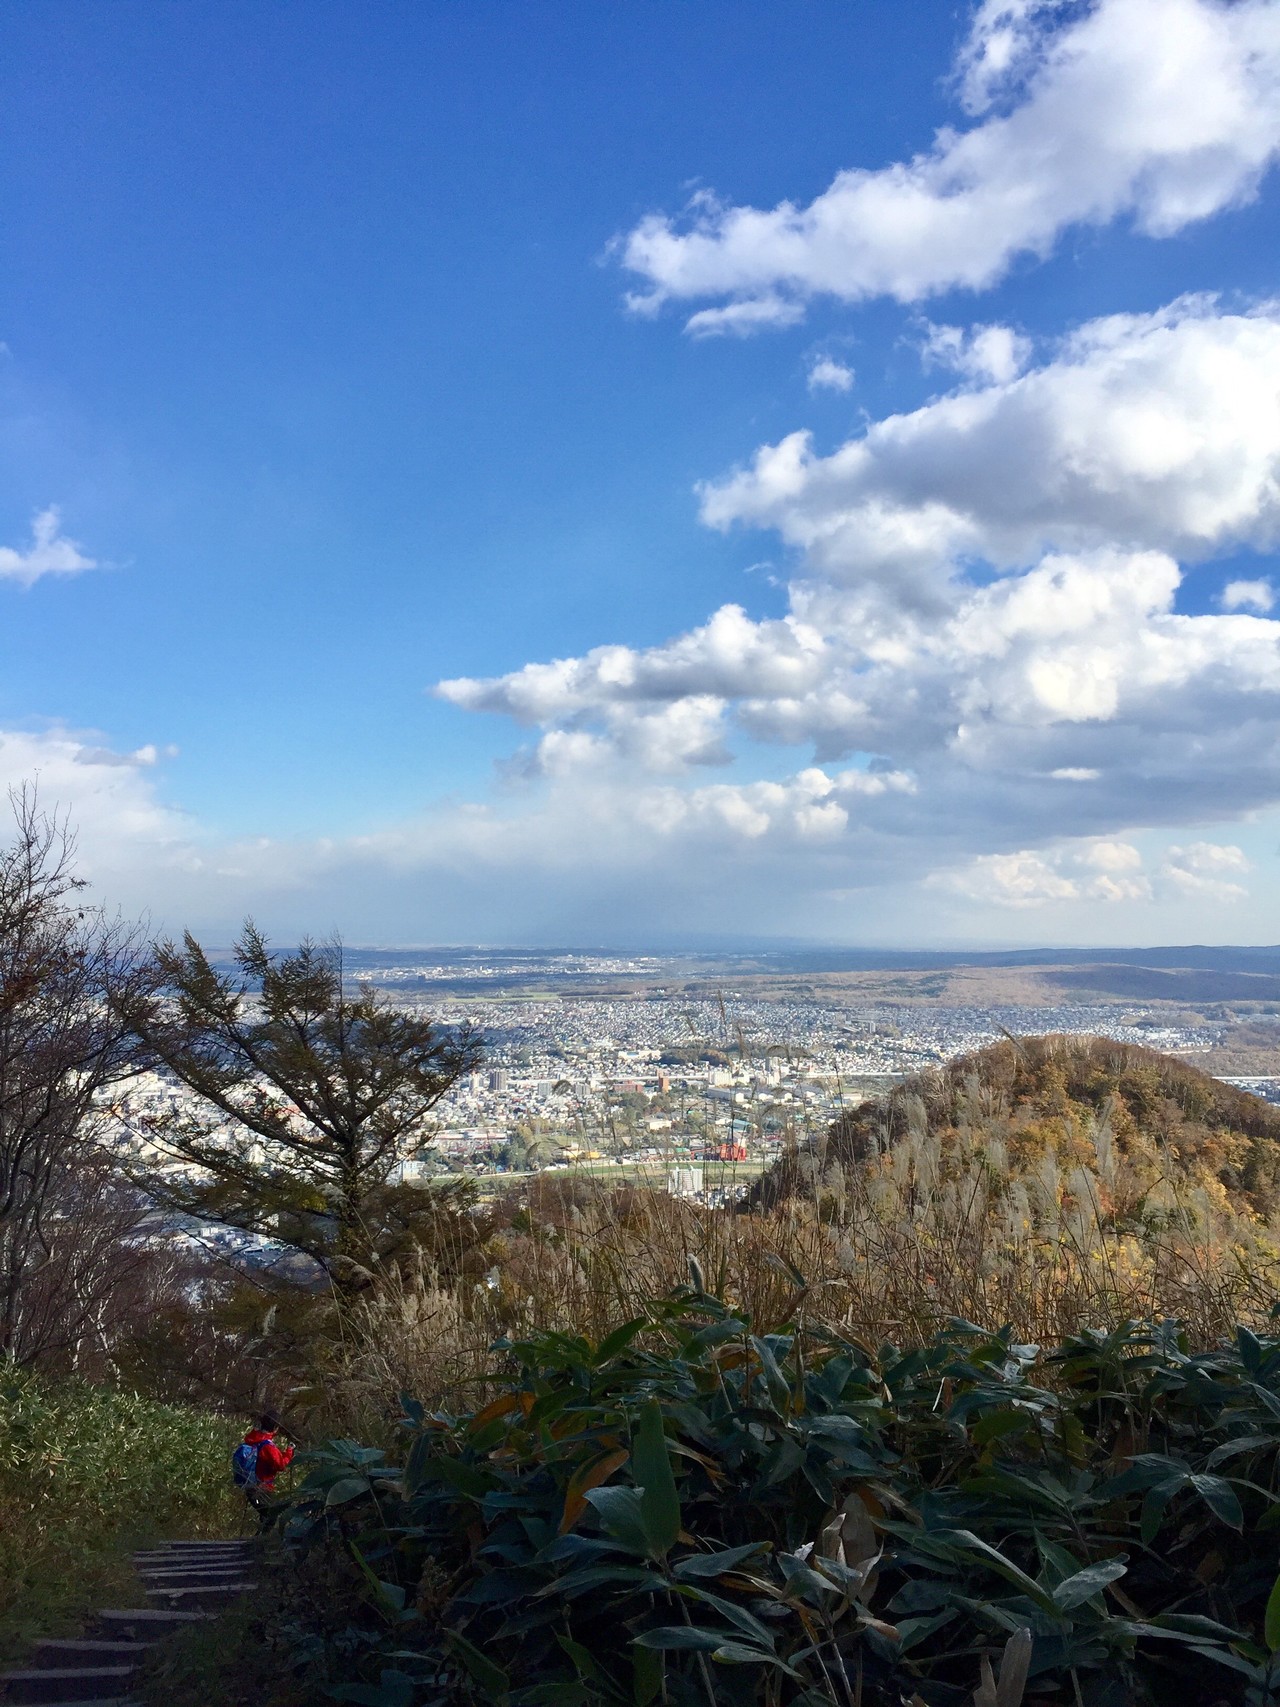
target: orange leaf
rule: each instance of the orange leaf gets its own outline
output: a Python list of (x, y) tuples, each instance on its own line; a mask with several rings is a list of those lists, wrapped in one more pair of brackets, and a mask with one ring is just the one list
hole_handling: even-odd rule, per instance
[(579, 1519), (586, 1507), (586, 1493), (605, 1482), (631, 1456), (627, 1449), (621, 1448), (595, 1460), (576, 1473), (570, 1482), (566, 1493), (564, 1509), (559, 1529), (560, 1534), (567, 1533)]
[(519, 1407), (524, 1394), (507, 1393), (494, 1400), (473, 1416), (469, 1425), (469, 1431), (474, 1432), (478, 1431), (494, 1420), (509, 1413)]
[(886, 1515), (885, 1507), (875, 1493), (867, 1486), (859, 1486), (855, 1491), (873, 1520), (882, 1521)]

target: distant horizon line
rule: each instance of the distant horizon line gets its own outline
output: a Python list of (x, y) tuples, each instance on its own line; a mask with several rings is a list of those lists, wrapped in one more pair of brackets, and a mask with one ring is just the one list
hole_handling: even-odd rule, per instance
[[(1006, 945), (940, 944), (928, 947), (903, 947), (842, 943), (793, 937), (708, 939), (689, 938), (642, 943), (583, 942), (352, 942), (337, 936), (309, 939), (319, 946), (331, 944), (353, 954), (458, 956), (491, 955), (603, 958), (618, 957), (654, 959), (805, 957), (894, 962), (941, 960), (951, 963), (993, 961), (1032, 964), (1049, 960), (1129, 961), (1136, 957), (1196, 956), (1280, 957), (1280, 943), (1170, 943), (1139, 945)], [(209, 953), (230, 953), (235, 941), (204, 943)], [(296, 950), (302, 940), (277, 944), (280, 951)]]

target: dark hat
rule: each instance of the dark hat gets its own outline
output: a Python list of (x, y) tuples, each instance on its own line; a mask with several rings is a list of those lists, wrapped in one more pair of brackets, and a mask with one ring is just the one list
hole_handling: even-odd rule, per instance
[(274, 1411), (267, 1410), (258, 1417), (258, 1425), (261, 1430), (271, 1432), (278, 1428), (280, 1419)]

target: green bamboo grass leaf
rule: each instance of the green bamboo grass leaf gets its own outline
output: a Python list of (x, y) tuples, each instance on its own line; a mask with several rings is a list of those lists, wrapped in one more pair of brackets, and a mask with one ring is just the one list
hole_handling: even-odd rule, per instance
[(743, 1331), (743, 1322), (731, 1317), (724, 1320), (715, 1321), (702, 1328), (691, 1337), (688, 1343), (690, 1348), (698, 1350), (709, 1349), (726, 1341), (741, 1338)]
[(1228, 1481), (1215, 1475), (1207, 1474), (1193, 1474), (1188, 1477), (1189, 1485), (1195, 1489), (1215, 1516), (1229, 1527), (1237, 1531), (1243, 1531), (1244, 1515), (1238, 1497)]
[(736, 1641), (721, 1642), (711, 1653), (712, 1660), (722, 1664), (752, 1664), (769, 1665), (792, 1677), (799, 1677), (799, 1673), (773, 1653)]
[(609, 1361), (625, 1349), (646, 1325), (646, 1317), (636, 1317), (622, 1324), (607, 1335), (598, 1343), (594, 1355), (594, 1361), (598, 1367)]
[(1262, 1684), (1266, 1678), (1266, 1670), (1227, 1648), (1192, 1642), (1187, 1644), (1188, 1652), (1242, 1674), (1255, 1684)]
[(1230, 1642), (1242, 1640), (1241, 1632), (1203, 1615), (1176, 1613), (1171, 1612), (1157, 1615), (1141, 1627), (1146, 1635), (1170, 1638), (1190, 1638), (1196, 1641), (1217, 1640)]
[(445, 1639), (472, 1678), (484, 1692), (490, 1701), (503, 1707), (509, 1698), (510, 1680), (507, 1672), (490, 1660), (483, 1652), (457, 1631), (444, 1630)]
[(324, 1502), (326, 1507), (333, 1507), (347, 1503), (371, 1492), (371, 1485), (366, 1477), (347, 1476), (335, 1481), (328, 1489)]
[(674, 1567), (673, 1574), (679, 1581), (717, 1577), (739, 1566), (748, 1559), (767, 1549), (767, 1542), (755, 1542), (741, 1546), (717, 1551), (713, 1553), (693, 1555), (678, 1562)]
[(785, 1414), (789, 1411), (791, 1402), (791, 1389), (772, 1349), (765, 1339), (752, 1335), (750, 1343), (760, 1362), (769, 1396), (773, 1404), (780, 1413)]
[(698, 1627), (668, 1626), (649, 1630), (634, 1639), (636, 1645), (664, 1652), (703, 1652), (724, 1664), (755, 1664), (772, 1666), (793, 1677), (800, 1675), (796, 1671), (768, 1649), (732, 1639), (724, 1633)]
[(653, 1551), (649, 1529), (646, 1520), (642, 1489), (627, 1487), (602, 1487), (586, 1491), (585, 1500), (595, 1509), (606, 1532), (630, 1551), (643, 1556), (649, 1556)]
[(715, 1631), (693, 1626), (660, 1626), (644, 1632), (634, 1639), (636, 1646), (662, 1651), (698, 1651), (711, 1652), (725, 1642), (727, 1632)]
[(1167, 1478), (1149, 1489), (1143, 1499), (1140, 1523), (1140, 1535), (1144, 1545), (1150, 1545), (1155, 1539), (1161, 1526), (1166, 1508), (1173, 1497), (1185, 1484), (1185, 1478), (1181, 1473)]
[(971, 1434), (976, 1444), (985, 1445), (1013, 1434), (1025, 1432), (1032, 1424), (1034, 1419), (1029, 1410), (989, 1410), (972, 1425)]
[(688, 1585), (678, 1590), (683, 1596), (710, 1607), (736, 1626), (755, 1643), (772, 1651), (776, 1645), (774, 1636), (763, 1623), (744, 1607), (726, 1598), (714, 1594), (707, 1590)]
[(920, 1616), (897, 1620), (897, 1626), (899, 1634), (899, 1652), (905, 1654), (936, 1632), (950, 1623), (958, 1616), (958, 1608), (951, 1607), (930, 1616)]
[(1053, 1615), (1060, 1615), (1051, 1594), (1001, 1552), (969, 1530), (929, 1531), (913, 1537), (912, 1545), (916, 1550), (928, 1552), (936, 1550), (941, 1552), (943, 1557), (955, 1558), (957, 1554), (975, 1554), (985, 1560), (991, 1568), (1019, 1589), (1043, 1610)]
[(787, 1582), (788, 1597), (803, 1598), (811, 1605), (819, 1607), (829, 1604), (830, 1597), (841, 1592), (834, 1582), (823, 1576), (795, 1555), (780, 1554), (778, 1560)]
[(387, 1668), (382, 1671), (379, 1685), (348, 1684), (336, 1686), (331, 1692), (334, 1699), (355, 1704), (355, 1707), (411, 1707), (415, 1691), (414, 1680), (406, 1673), (394, 1668)]
[(650, 1552), (664, 1558), (678, 1538), (681, 1530), (681, 1507), (663, 1425), (662, 1411), (656, 1400), (650, 1400), (642, 1409), (639, 1422), (633, 1434), (631, 1469), (641, 1496), (641, 1519)]
[(1257, 1376), (1262, 1364), (1264, 1355), (1262, 1343), (1247, 1327), (1242, 1325), (1237, 1328), (1237, 1346), (1243, 1366), (1250, 1376)]
[(619, 1565), (614, 1567), (598, 1566), (572, 1572), (556, 1579), (538, 1592), (539, 1599), (558, 1595), (567, 1599), (575, 1598), (594, 1589), (605, 1588), (618, 1588), (625, 1592), (658, 1591), (666, 1586), (664, 1577), (651, 1570), (640, 1567)]
[(634, 1707), (646, 1707), (661, 1693), (663, 1678), (663, 1660), (660, 1652), (641, 1646), (633, 1646), (633, 1695)]
[(1101, 1560), (1076, 1572), (1057, 1585), (1052, 1592), (1052, 1600), (1061, 1611), (1069, 1611), (1091, 1599), (1108, 1585), (1126, 1574), (1128, 1566), (1127, 1556), (1120, 1555), (1112, 1558)]
[(588, 1649), (584, 1645), (559, 1632), (556, 1637), (557, 1642), (573, 1663), (581, 1678), (588, 1682), (607, 1687), (607, 1680)]
[(1258, 1383), (1248, 1383), (1247, 1388), (1274, 1417), (1280, 1418), (1280, 1397), (1273, 1393), (1267, 1388)]
[(1237, 1438), (1218, 1447), (1210, 1454), (1206, 1461), (1206, 1469), (1212, 1471), (1221, 1463), (1233, 1457), (1248, 1451), (1272, 1449), (1276, 1446), (1276, 1440), (1274, 1436), (1254, 1434)]
[(406, 1595), (403, 1585), (380, 1579), (370, 1566), (360, 1548), (352, 1542), (350, 1551), (363, 1575), (369, 1584), (379, 1608), (394, 1620), (403, 1620)]
[(1264, 1616), (1264, 1638), (1268, 1649), (1273, 1655), (1280, 1651), (1280, 1575), (1269, 1593)]

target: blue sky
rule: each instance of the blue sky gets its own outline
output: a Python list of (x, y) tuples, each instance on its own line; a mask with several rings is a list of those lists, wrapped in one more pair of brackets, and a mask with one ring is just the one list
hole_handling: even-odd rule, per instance
[[(1280, 929), (1276, 639), (1271, 607), (1280, 441), (1266, 402), (1276, 389), (1280, 12), (1273, 0), (1097, 0), (1097, 4), (580, 6), (59, 4), (12, 8), (0, 28), (0, 196), (8, 262), (0, 282), (0, 736), (3, 780), (31, 775), (80, 822), (84, 862), (105, 895), (218, 936), (249, 909), (279, 933), (337, 928), (362, 941), (667, 939), (701, 931), (878, 942), (1272, 940)], [(810, 433), (782, 486), (754, 457)], [(1235, 372), (1255, 375), (1257, 396), (1239, 404)]]

